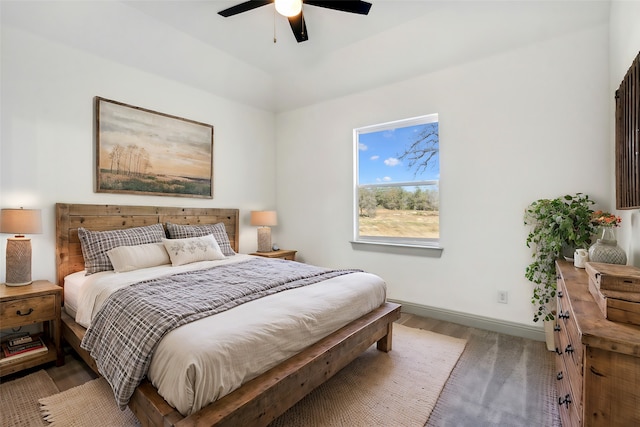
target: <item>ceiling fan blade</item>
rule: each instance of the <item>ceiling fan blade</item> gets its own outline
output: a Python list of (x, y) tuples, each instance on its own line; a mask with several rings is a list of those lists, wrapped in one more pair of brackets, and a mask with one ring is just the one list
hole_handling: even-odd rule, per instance
[(327, 0), (304, 0), (304, 4), (327, 8), (345, 12), (354, 13), (363, 15), (367, 15), (372, 5), (371, 3), (364, 1), (343, 1), (335, 0), (337, 1)]
[(290, 17), (288, 19), (292, 30), (295, 36), (298, 43), (303, 42), (308, 40), (308, 35), (305, 21), (302, 12), (296, 16)]
[(217, 13), (224, 17), (229, 17), (241, 13), (245, 12), (264, 6), (268, 4), (273, 3), (274, 0), (249, 0), (221, 11)]

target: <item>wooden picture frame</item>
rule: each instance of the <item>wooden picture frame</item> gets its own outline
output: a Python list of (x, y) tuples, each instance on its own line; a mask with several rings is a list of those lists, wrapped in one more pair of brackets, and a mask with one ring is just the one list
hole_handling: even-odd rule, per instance
[(640, 209), (640, 158), (638, 154), (640, 150), (640, 52), (639, 52), (623, 79), (618, 89), (615, 93), (616, 110), (615, 117), (615, 162), (616, 184), (616, 210)]
[(95, 114), (96, 192), (203, 198), (213, 198), (213, 126), (203, 123), (146, 109), (95, 96)]

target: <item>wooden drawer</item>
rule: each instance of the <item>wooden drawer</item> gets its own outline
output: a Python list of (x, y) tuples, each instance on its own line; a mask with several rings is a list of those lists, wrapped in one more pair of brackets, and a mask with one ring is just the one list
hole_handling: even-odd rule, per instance
[[(559, 328), (560, 344), (559, 351), (571, 360), (572, 365), (576, 367), (577, 371), (582, 372), (583, 360), (583, 347), (575, 323), (567, 319), (560, 319), (558, 324)], [(571, 313), (567, 311), (566, 315), (571, 316)]]
[[(563, 427), (581, 426), (581, 422), (580, 415), (581, 411), (578, 406), (579, 402), (573, 394), (570, 384), (570, 381), (567, 376), (562, 376), (560, 379), (557, 375), (557, 400), (558, 408), (562, 424)], [(561, 367), (563, 364), (563, 358), (558, 355), (557, 362), (557, 366)]]
[(566, 336), (560, 333), (560, 344), (558, 348), (558, 357), (562, 360), (564, 365), (563, 378), (568, 382), (571, 389), (571, 394), (573, 398), (574, 406), (578, 407), (579, 412), (580, 411), (582, 398), (582, 386), (583, 382), (582, 367), (581, 365), (577, 365), (575, 359), (572, 357), (573, 353), (567, 351), (570, 345), (574, 345), (566, 341)]
[(0, 322), (3, 328), (8, 328), (42, 322), (56, 318), (56, 299), (55, 295), (46, 295), (42, 296), (36, 296), (0, 302)]
[(557, 323), (561, 331), (565, 336), (564, 346), (562, 348), (563, 352), (566, 352), (568, 345), (572, 345), (569, 354), (580, 372), (582, 372), (584, 353), (584, 349), (582, 344), (581, 335), (578, 330), (574, 313), (568, 300), (563, 296), (568, 294), (562, 282), (560, 288), (561, 292), (558, 293), (557, 305), (558, 305)]

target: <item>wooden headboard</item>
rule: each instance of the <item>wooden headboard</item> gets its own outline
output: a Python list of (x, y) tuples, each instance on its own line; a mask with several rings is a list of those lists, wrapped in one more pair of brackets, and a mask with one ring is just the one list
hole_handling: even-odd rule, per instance
[(167, 222), (190, 225), (224, 223), (232, 247), (237, 253), (239, 249), (239, 209), (162, 207), (152, 206), (101, 205), (81, 204), (69, 204), (57, 203), (56, 208), (56, 254), (57, 282), (58, 286), (64, 286), (64, 277), (70, 274), (84, 269), (84, 261), (77, 230), (81, 227), (95, 231), (122, 229)]

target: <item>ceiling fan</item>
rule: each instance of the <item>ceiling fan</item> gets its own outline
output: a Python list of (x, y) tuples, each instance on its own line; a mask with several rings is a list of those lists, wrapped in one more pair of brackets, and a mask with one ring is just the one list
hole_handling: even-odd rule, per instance
[(327, 0), (323, 1), (317, 0), (249, 0), (221, 11), (217, 13), (224, 17), (229, 17), (261, 7), (275, 2), (276, 11), (282, 15), (288, 18), (292, 30), (298, 43), (308, 40), (308, 34), (302, 10), (302, 4), (304, 4), (346, 12), (364, 15), (368, 14), (372, 4), (365, 1), (337, 1)]

